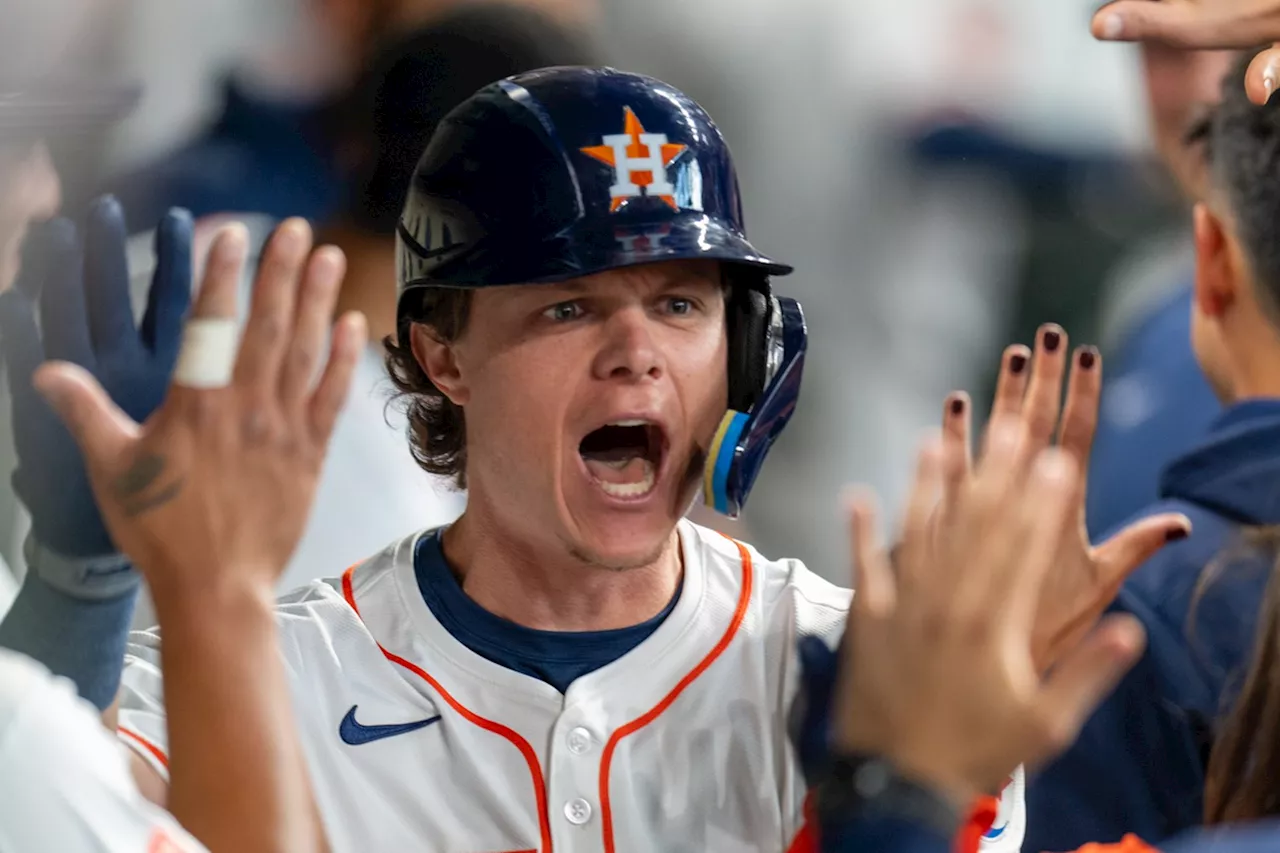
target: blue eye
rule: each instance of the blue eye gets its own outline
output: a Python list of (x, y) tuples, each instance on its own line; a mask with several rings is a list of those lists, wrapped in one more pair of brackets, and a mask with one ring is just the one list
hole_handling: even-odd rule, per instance
[(668, 305), (670, 312), (676, 315), (686, 315), (692, 312), (694, 307), (692, 301), (688, 299), (677, 297), (673, 297), (668, 300)]
[(562, 302), (554, 305), (544, 311), (544, 316), (556, 322), (566, 322), (577, 318), (582, 315), (582, 310), (579, 304), (575, 302)]

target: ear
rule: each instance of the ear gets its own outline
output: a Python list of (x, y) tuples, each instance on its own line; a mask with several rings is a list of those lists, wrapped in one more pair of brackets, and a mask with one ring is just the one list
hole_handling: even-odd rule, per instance
[(1194, 207), (1194, 239), (1196, 251), (1194, 297), (1198, 311), (1210, 317), (1221, 317), (1236, 300), (1240, 284), (1231, 256), (1229, 239), (1223, 222), (1203, 201)]
[(455, 351), (453, 346), (439, 339), (427, 325), (420, 323), (413, 323), (410, 328), (411, 348), (417, 362), (437, 389), (455, 405), (464, 406), (469, 398), (469, 391), (463, 379)]

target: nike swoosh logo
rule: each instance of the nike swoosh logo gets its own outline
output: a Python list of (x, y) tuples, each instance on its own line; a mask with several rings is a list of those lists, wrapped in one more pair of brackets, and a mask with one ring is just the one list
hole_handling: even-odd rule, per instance
[(413, 732), (434, 724), (441, 719), (440, 715), (418, 721), (400, 724), (366, 726), (357, 722), (355, 716), (358, 706), (353, 705), (341, 721), (339, 728), (339, 735), (343, 742), (353, 746), (361, 745), (383, 739)]

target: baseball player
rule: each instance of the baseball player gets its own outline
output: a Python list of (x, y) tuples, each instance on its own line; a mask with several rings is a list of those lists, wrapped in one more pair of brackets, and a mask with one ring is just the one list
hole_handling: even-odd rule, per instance
[[(806, 816), (806, 782), (785, 730), (798, 687), (796, 644), (805, 635), (833, 644), (844, 626), (850, 596), (793, 561), (770, 561), (751, 548), (680, 519), (696, 494), (725, 515), (739, 513), (770, 446), (794, 411), (806, 348), (800, 306), (773, 293), (768, 276), (790, 271), (747, 242), (731, 158), (719, 131), (696, 103), (659, 81), (608, 69), (560, 68), (519, 75), (483, 89), (446, 118), (417, 167), (398, 229), (398, 340), (388, 342), (388, 366), (408, 405), (412, 451), (423, 468), (467, 486), (468, 506), (456, 524), (405, 537), (371, 558), (279, 601), (277, 615), (299, 733), (329, 840), (336, 851), (411, 849), (486, 851), (811, 851), (816, 839)], [(1065, 553), (1053, 593), (1040, 605), (1042, 660), (1103, 605), (1107, 589), (1166, 540), (1166, 518), (1125, 533), (1100, 561), (1088, 550)], [(171, 771), (158, 633), (135, 636), (120, 698), (119, 726), (144, 789), (162, 786)], [(1049, 441), (1067, 361), (1065, 336), (1045, 330), (1035, 360), (1009, 355), (997, 404), (1017, 413), (1031, 441)], [(1073, 379), (1064, 427), (1084, 450), (1097, 372)], [(982, 844), (992, 851), (1018, 848), (1021, 805), (1016, 784), (1006, 791), (1006, 819)]]

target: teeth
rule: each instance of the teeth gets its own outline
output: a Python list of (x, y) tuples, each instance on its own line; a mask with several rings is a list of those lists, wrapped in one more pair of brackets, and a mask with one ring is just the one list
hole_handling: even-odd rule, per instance
[(638, 497), (647, 493), (653, 488), (655, 481), (655, 471), (651, 464), (646, 463), (643, 476), (640, 481), (631, 483), (612, 483), (596, 480), (597, 485), (609, 495), (622, 498)]
[(630, 419), (611, 423), (609, 426), (624, 427), (646, 426), (648, 422), (642, 419)]

